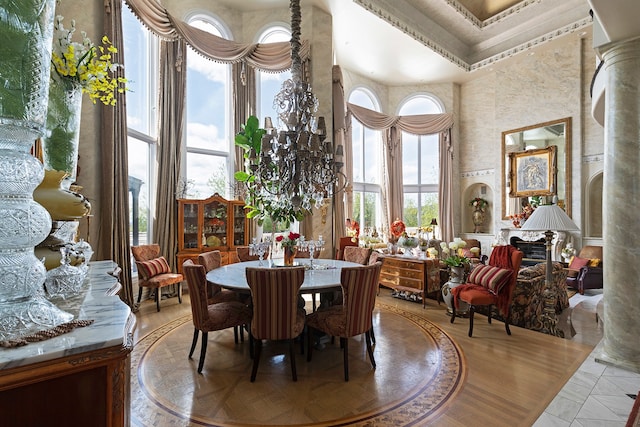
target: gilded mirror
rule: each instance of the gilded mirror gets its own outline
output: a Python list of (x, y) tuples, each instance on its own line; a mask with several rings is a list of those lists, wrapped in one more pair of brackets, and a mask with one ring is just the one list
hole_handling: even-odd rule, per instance
[[(569, 216), (571, 215), (571, 117), (502, 132), (502, 219), (509, 219), (509, 216), (520, 212), (523, 201), (529, 199), (528, 195), (514, 190), (511, 186), (517, 184), (511, 180), (511, 159), (521, 157), (521, 155), (512, 153), (535, 153), (550, 147), (555, 147), (554, 172), (555, 177), (554, 188), (549, 189), (544, 195), (555, 194), (558, 198), (558, 205), (564, 209)], [(509, 193), (523, 196), (521, 197), (511, 197)]]

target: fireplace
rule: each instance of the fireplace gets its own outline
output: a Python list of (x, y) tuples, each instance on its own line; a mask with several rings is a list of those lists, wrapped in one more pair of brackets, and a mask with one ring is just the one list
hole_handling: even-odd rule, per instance
[(528, 266), (547, 261), (546, 260), (546, 252), (545, 241), (543, 238), (533, 241), (527, 241), (513, 235), (509, 240), (511, 245), (519, 249), (524, 254), (522, 262), (522, 266)]

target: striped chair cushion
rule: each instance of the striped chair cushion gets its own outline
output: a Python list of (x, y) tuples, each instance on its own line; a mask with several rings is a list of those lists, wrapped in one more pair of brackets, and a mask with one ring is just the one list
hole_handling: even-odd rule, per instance
[(163, 273), (170, 273), (171, 271), (166, 259), (162, 256), (148, 261), (136, 261), (139, 270), (142, 274), (145, 279), (149, 279)]
[(471, 272), (467, 281), (474, 284), (480, 285), (487, 289), (491, 292), (496, 295), (500, 292), (504, 285), (508, 283), (511, 277), (512, 271), (508, 269), (505, 269), (489, 265), (485, 265), (479, 264)]
[(246, 278), (251, 290), (253, 305), (253, 318), (251, 326), (253, 338), (273, 340), (289, 339), (297, 337), (303, 331), (305, 316), (304, 310), (298, 311), (298, 294), (304, 279), (304, 267), (260, 268), (248, 268), (246, 270)]

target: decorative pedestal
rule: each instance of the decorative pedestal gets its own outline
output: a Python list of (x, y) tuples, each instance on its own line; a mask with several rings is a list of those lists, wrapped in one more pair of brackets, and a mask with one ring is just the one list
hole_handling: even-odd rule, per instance
[[(450, 290), (464, 283), (464, 267), (450, 267), (451, 271), (450, 278), (442, 287), (442, 293), (443, 299), (447, 307), (447, 311), (448, 315), (452, 315), (453, 296)], [(456, 310), (456, 315), (462, 317), (468, 315), (469, 305), (461, 300), (459, 306)]]

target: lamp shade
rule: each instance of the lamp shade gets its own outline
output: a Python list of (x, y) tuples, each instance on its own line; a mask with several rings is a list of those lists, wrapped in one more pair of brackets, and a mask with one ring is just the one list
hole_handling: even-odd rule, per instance
[(533, 212), (520, 229), (524, 231), (544, 231), (548, 230), (565, 231), (579, 231), (579, 229), (567, 214), (561, 208), (556, 205), (541, 205), (533, 211)]

